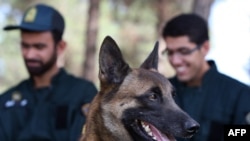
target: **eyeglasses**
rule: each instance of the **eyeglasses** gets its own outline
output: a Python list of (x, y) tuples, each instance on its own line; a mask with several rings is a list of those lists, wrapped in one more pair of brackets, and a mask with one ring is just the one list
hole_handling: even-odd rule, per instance
[(180, 56), (187, 56), (191, 54), (195, 51), (201, 48), (201, 45), (200, 45), (196, 46), (196, 47), (192, 49), (188, 49), (187, 47), (182, 47), (176, 50), (177, 51), (173, 51), (166, 49), (166, 51), (168, 56), (171, 57), (175, 54), (178, 54)]

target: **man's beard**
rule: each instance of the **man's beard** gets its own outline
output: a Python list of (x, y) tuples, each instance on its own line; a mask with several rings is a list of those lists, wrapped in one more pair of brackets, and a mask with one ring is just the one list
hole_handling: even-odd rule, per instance
[[(34, 59), (26, 59), (24, 60), (26, 65), (26, 67), (31, 77), (32, 76), (40, 76), (44, 74), (53, 67), (53, 65), (56, 63), (57, 59), (57, 55), (55, 50), (54, 52), (51, 56), (51, 57), (48, 62), (45, 63), (40, 60)], [(28, 66), (29, 61), (30, 62), (39, 63), (40, 65), (36, 67), (30, 66)]]

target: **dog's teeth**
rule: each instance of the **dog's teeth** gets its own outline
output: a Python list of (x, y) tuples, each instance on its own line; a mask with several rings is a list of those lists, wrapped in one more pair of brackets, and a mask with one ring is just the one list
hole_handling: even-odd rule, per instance
[[(150, 128), (150, 126), (141, 121), (141, 124), (144, 129), (149, 136), (152, 137), (153, 140), (156, 141), (157, 141), (157, 139), (153, 134)], [(138, 121), (137, 119), (136, 121)]]
[(143, 122), (140, 123), (144, 126), (145, 126), (147, 125)]
[(153, 134), (151, 130), (149, 125), (147, 125), (143, 122), (141, 122), (141, 124), (142, 126), (149, 136), (151, 136), (153, 140), (157, 141), (157, 139)]
[(144, 129), (148, 134), (148, 135), (152, 136), (153, 135), (149, 126), (150, 125), (144, 125), (146, 124), (142, 122), (142, 126)]
[(151, 132), (150, 128), (148, 127), (150, 126), (145, 126), (144, 128), (146, 132)]
[(153, 133), (150, 131), (147, 133), (151, 136), (153, 136)]
[(145, 129), (147, 133), (149, 136), (153, 136), (153, 134), (150, 129)]

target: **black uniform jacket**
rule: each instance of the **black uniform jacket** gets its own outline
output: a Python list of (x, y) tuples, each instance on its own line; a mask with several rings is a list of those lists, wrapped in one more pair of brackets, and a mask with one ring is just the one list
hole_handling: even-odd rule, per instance
[(97, 93), (97, 89), (91, 82), (81, 79), (80, 79), (68, 74), (64, 69), (60, 69), (59, 73), (52, 79), (52, 85), (49, 87), (34, 89), (33, 84), (31, 79), (25, 80), (16, 86), (4, 93), (0, 97), (0, 140), (3, 141), (77, 141), (81, 133), (82, 127), (85, 122), (85, 118), (81, 111), (81, 106), (90, 102)]
[(223, 141), (223, 126), (229, 124), (250, 124), (249, 117), (247, 120), (247, 116), (250, 116), (250, 88), (236, 80), (218, 72), (215, 63), (209, 60), (210, 68), (203, 78), (201, 86), (197, 87), (188, 87), (184, 84), (178, 81), (176, 77), (170, 79), (176, 90), (176, 94), (175, 99), (177, 104), (193, 118), (200, 123), (200, 128), (197, 134), (190, 140), (193, 141)]

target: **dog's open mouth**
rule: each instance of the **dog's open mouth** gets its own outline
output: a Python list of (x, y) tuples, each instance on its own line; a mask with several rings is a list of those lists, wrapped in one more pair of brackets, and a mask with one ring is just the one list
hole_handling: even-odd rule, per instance
[(156, 128), (156, 127), (149, 123), (143, 121), (137, 120), (137, 124), (141, 127), (140, 128), (144, 134), (145, 134), (149, 137), (154, 141), (176, 141), (173, 135), (164, 133), (164, 134)]

